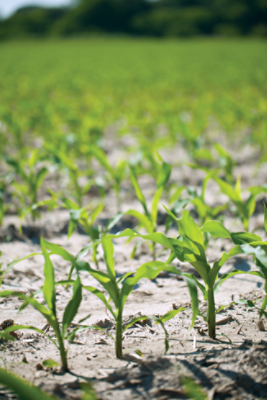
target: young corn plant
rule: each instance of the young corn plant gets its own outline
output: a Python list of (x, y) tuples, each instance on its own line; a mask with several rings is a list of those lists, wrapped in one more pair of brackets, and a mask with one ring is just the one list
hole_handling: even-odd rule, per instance
[[(87, 271), (99, 282), (109, 295), (109, 299), (106, 299), (102, 291), (90, 286), (84, 286), (84, 288), (99, 298), (112, 315), (116, 323), (116, 328), (115, 349), (117, 358), (123, 358), (123, 351), (122, 346), (123, 336), (123, 332), (135, 323), (141, 320), (149, 319), (156, 319), (153, 317), (142, 316), (131, 320), (126, 327), (123, 327), (123, 310), (128, 297), (139, 280), (145, 278), (154, 280), (161, 271), (168, 271), (178, 275), (182, 275), (180, 271), (173, 266), (169, 266), (162, 262), (156, 261), (148, 262), (139, 267), (135, 273), (129, 272), (117, 280), (115, 269), (115, 264), (113, 256), (114, 252), (114, 248), (111, 238), (118, 237), (121, 235), (105, 235), (101, 240), (104, 252), (104, 256), (107, 272), (104, 272), (92, 269), (88, 263), (79, 261), (77, 264), (78, 269)], [(193, 280), (186, 277), (185, 279), (189, 287), (192, 300), (197, 308), (197, 293), (196, 286)], [(168, 314), (162, 318), (156, 321), (161, 324), (166, 334), (163, 323), (181, 311), (182, 309), (172, 311), (170, 317)], [(78, 261), (87, 253), (89, 246), (81, 251), (77, 258)], [(165, 341), (165, 350), (168, 351), (168, 342), (166, 336)], [(126, 235), (122, 234), (121, 236), (127, 236), (127, 232)], [(197, 316), (195, 315), (193, 319)]]
[[(0, 262), (0, 287), (1, 287), (3, 280), (5, 276), (11, 267), (7, 267), (4, 271), (2, 268), (4, 263)], [(15, 340), (15, 337), (12, 336), (7, 333), (4, 331), (0, 332), (0, 339), (5, 340)], [(2, 256), (2, 252), (0, 250), (0, 257)]]
[[(187, 210), (184, 210), (180, 219), (176, 218), (166, 207), (167, 212), (178, 224), (179, 235), (177, 239), (169, 238), (165, 235), (157, 232), (149, 235), (141, 235), (133, 230), (128, 229), (118, 236), (140, 237), (158, 243), (172, 251), (166, 263), (168, 265), (176, 258), (181, 261), (190, 263), (199, 274), (204, 281), (204, 285), (195, 278), (194, 274), (182, 274), (187, 278), (193, 280), (198, 287), (202, 291), (204, 298), (208, 303), (206, 321), (207, 321), (209, 336), (215, 339), (216, 312), (214, 296), (218, 291), (222, 283), (227, 279), (235, 275), (240, 274), (245, 272), (237, 270), (225, 274), (220, 277), (218, 275), (221, 268), (225, 263), (229, 259), (233, 256), (244, 253), (244, 249), (241, 245), (260, 240), (260, 236), (250, 233), (244, 232), (230, 233), (223, 225), (216, 221), (208, 221), (200, 228), (194, 221)], [(211, 265), (206, 259), (204, 237), (205, 233), (209, 233), (212, 237), (221, 237), (231, 239), (236, 245), (227, 253), (223, 253), (222, 256)], [(263, 278), (261, 271), (252, 271), (247, 274), (252, 274)], [(198, 313), (198, 309), (195, 302), (192, 304), (193, 314)]]
[[(97, 218), (101, 211), (103, 210), (104, 206), (102, 203), (97, 206), (93, 209), (91, 213), (84, 207), (80, 208), (76, 203), (71, 200), (67, 198), (61, 198), (64, 205), (70, 212), (70, 219), (68, 233), (68, 239), (72, 236), (79, 223), (84, 227), (85, 232), (90, 238), (92, 242), (93, 242), (101, 238), (101, 236), (107, 234), (119, 221), (122, 217), (124, 213), (117, 213), (113, 218), (109, 220), (104, 228), (100, 226), (95, 227), (94, 225)], [(98, 261), (98, 246), (96, 245), (92, 247), (92, 259), (98, 269), (99, 268)]]
[[(176, 245), (169, 258), (169, 262), (176, 257), (181, 261), (190, 263), (196, 270), (204, 281), (205, 286), (196, 280), (196, 282), (208, 304), (207, 311), (207, 324), (210, 338), (215, 338), (216, 312), (214, 295), (218, 292), (219, 288), (224, 281), (233, 276), (239, 274), (244, 273), (243, 271), (235, 270), (228, 273), (224, 274), (219, 278), (219, 272), (223, 265), (232, 257), (243, 252), (241, 245), (249, 243), (259, 239), (258, 235), (244, 232), (230, 233), (223, 225), (216, 221), (207, 221), (200, 229), (189, 214), (185, 209), (181, 219), (177, 220), (180, 235), (177, 240)], [(205, 252), (204, 239), (204, 235), (206, 232), (215, 237), (221, 237), (230, 239), (236, 245), (228, 253), (223, 253), (222, 256), (211, 265), (207, 260)], [(247, 274), (252, 274), (263, 278), (262, 274), (257, 271), (252, 271)]]
[(214, 176), (211, 178), (217, 183), (220, 188), (221, 192), (225, 194), (234, 205), (235, 207), (237, 216), (241, 219), (245, 230), (248, 231), (249, 229), (249, 221), (254, 212), (256, 204), (256, 198), (259, 194), (263, 193), (267, 193), (267, 187), (266, 185), (251, 187), (247, 190), (251, 193), (247, 200), (243, 200), (242, 196), (241, 185), (241, 181), (240, 176), (236, 181), (235, 187), (234, 188), (228, 183), (218, 177)]
[[(217, 171), (217, 175), (221, 173), (224, 175), (226, 181), (233, 185), (234, 181), (234, 168), (236, 164), (229, 152), (221, 145), (219, 143), (215, 143), (213, 146), (218, 154), (219, 158), (217, 163), (217, 158), (215, 160), (213, 155), (209, 149), (203, 148), (199, 149), (194, 152), (194, 157), (196, 161), (200, 159), (205, 161), (205, 163), (209, 165), (204, 166), (199, 163), (193, 164), (188, 164), (192, 167), (196, 169), (202, 169), (207, 172), (210, 171)], [(216, 166), (214, 170), (214, 161)]]
[[(37, 197), (38, 191), (42, 184), (45, 177), (48, 173), (48, 169), (44, 166), (38, 169), (37, 166), (40, 160), (39, 154), (37, 148), (31, 152), (28, 162), (6, 156), (5, 159), (7, 164), (11, 166), (16, 174), (20, 179), (21, 183), (15, 182), (14, 180), (12, 184), (15, 189), (13, 196), (17, 196), (22, 204), (21, 208), (19, 212), (21, 220), (29, 211), (27, 206), (37, 204), (38, 199)], [(30, 210), (33, 220), (39, 216), (38, 208), (33, 208)]]
[[(245, 245), (241, 245), (241, 249), (243, 253), (249, 255), (253, 255), (256, 266), (260, 269), (262, 278), (264, 279), (264, 286), (265, 296), (262, 303), (260, 310), (259, 308), (260, 319), (264, 314), (267, 319), (267, 312), (265, 311), (267, 306), (267, 241), (257, 240)], [(267, 234), (267, 209), (264, 203), (264, 227)], [(252, 307), (255, 307), (254, 303), (250, 301), (247, 301), (247, 304)]]
[[(168, 181), (170, 177), (172, 168), (171, 165), (162, 161), (157, 180), (156, 184), (157, 188), (152, 200), (151, 210), (150, 212), (143, 193), (138, 182), (137, 176), (134, 168), (130, 165), (130, 177), (136, 196), (143, 208), (144, 213), (143, 214), (136, 210), (128, 210), (125, 214), (131, 215), (137, 218), (139, 222), (139, 228), (144, 228), (147, 232), (149, 234), (156, 232), (157, 226), (158, 208), (158, 204), (161, 198), (163, 192)], [(156, 253), (155, 244), (154, 242), (150, 245), (152, 252), (153, 260), (157, 259), (156, 258)], [(135, 247), (132, 254), (133, 256), (137, 247)]]
[[(71, 283), (73, 287), (72, 297), (65, 309), (63, 316), (62, 324), (60, 324), (57, 316), (56, 301), (56, 284), (58, 284), (55, 280), (54, 268), (50, 256), (52, 254), (58, 254), (71, 263), (75, 263), (75, 259), (67, 252), (59, 246), (48, 243), (41, 237), (41, 247), (42, 253), (33, 253), (21, 259), (13, 261), (8, 267), (9, 269), (15, 264), (27, 258), (41, 254), (44, 258), (44, 283), (42, 290), (46, 306), (36, 300), (33, 295), (28, 297), (24, 294), (20, 292), (12, 291), (7, 290), (0, 292), (0, 297), (4, 297), (15, 296), (23, 300), (24, 302), (20, 310), (21, 312), (27, 305), (31, 305), (36, 311), (40, 312), (47, 321), (53, 330), (55, 334), (57, 341), (56, 341), (48, 335), (46, 335), (55, 345), (60, 353), (62, 371), (68, 371), (68, 363), (67, 356), (68, 350), (65, 346), (64, 341), (69, 339), (70, 343), (74, 340), (76, 331), (75, 330), (69, 333), (67, 330), (76, 314), (82, 299), (82, 286), (79, 276)], [(31, 326), (13, 325), (4, 330), (4, 334), (21, 329), (31, 329), (43, 334), (45, 333), (37, 328)], [(52, 360), (47, 360), (47, 365), (54, 366), (58, 364)], [(46, 248), (51, 248), (52, 250), (49, 254)]]
[(92, 146), (90, 150), (90, 155), (96, 158), (101, 166), (105, 169), (108, 175), (107, 178), (109, 186), (113, 189), (116, 195), (117, 201), (117, 208), (119, 212), (121, 208), (121, 187), (122, 183), (125, 178), (127, 165), (126, 161), (118, 161), (117, 166), (112, 166), (109, 161), (104, 151), (100, 148), (96, 146)]

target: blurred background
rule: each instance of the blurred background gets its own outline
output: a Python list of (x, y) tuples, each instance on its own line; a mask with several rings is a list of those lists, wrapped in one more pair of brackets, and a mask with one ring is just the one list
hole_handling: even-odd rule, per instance
[(107, 34), (156, 37), (224, 36), (250, 36), (267, 37), (267, 0), (119, 0), (4, 0), (0, 0), (0, 40), (19, 37), (33, 37), (97, 35)]

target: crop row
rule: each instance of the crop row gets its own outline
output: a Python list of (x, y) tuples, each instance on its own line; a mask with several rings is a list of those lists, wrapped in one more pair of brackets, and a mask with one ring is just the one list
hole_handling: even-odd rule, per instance
[[(215, 339), (216, 310), (214, 296), (223, 282), (234, 275), (245, 272), (237, 270), (219, 276), (220, 269), (230, 258), (239, 254), (253, 254), (258, 271), (247, 272), (265, 280), (265, 292), (267, 293), (267, 242), (263, 241), (260, 236), (249, 232), (230, 232), (220, 222), (210, 218), (210, 214), (204, 215), (202, 228), (196, 223), (187, 210), (182, 210), (182, 215), (179, 219), (176, 214), (188, 204), (187, 200), (179, 200), (181, 187), (174, 192), (175, 206), (171, 209), (164, 207), (167, 215), (164, 234), (157, 230), (158, 203), (170, 177), (171, 165), (164, 162), (158, 155), (158, 166), (155, 195), (150, 210), (139, 184), (136, 169), (129, 165), (130, 177), (136, 196), (143, 208), (143, 213), (130, 209), (125, 213), (136, 217), (144, 233), (129, 229), (115, 235), (110, 233), (110, 230), (124, 214), (120, 212), (109, 221), (104, 229), (94, 227), (94, 221), (103, 206), (97, 206), (91, 213), (66, 197), (61, 197), (52, 191), (52, 199), (40, 202), (43, 204), (57, 206), (59, 201), (70, 209), (69, 238), (80, 222), (90, 238), (89, 245), (74, 256), (61, 247), (41, 239), (41, 248), (44, 259), (44, 285), (40, 289), (43, 294), (46, 306), (36, 300), (35, 295), (28, 297), (20, 292), (2, 291), (0, 296), (17, 296), (24, 300), (22, 311), (29, 303), (45, 317), (56, 335), (57, 342), (50, 338), (60, 351), (63, 370), (68, 370), (67, 357), (64, 340), (72, 342), (78, 330), (90, 328), (85, 325), (68, 332), (69, 327), (78, 311), (82, 298), (82, 289), (89, 291), (98, 297), (110, 312), (116, 322), (115, 348), (117, 357), (122, 358), (122, 337), (123, 331), (139, 320), (149, 318), (143, 316), (132, 321), (123, 330), (122, 321), (123, 309), (127, 298), (138, 281), (143, 278), (154, 279), (160, 272), (165, 271), (179, 275), (185, 280), (190, 293), (192, 304), (192, 326), (199, 312), (197, 288), (201, 291), (208, 305), (207, 315), (202, 317), (206, 320), (210, 337)], [(117, 279), (113, 255), (114, 251), (112, 239), (120, 237), (145, 239), (151, 249), (151, 261), (144, 264), (135, 272), (130, 271), (121, 278)], [(251, 196), (245, 201), (242, 200), (239, 180), (234, 186), (217, 177), (213, 169), (207, 176), (203, 183), (204, 191), (208, 179), (214, 179), (222, 190), (236, 206), (236, 211), (246, 228), (255, 205), (255, 199), (258, 194), (266, 190), (265, 187), (250, 187)], [(212, 265), (207, 260), (206, 254), (210, 237), (228, 239), (234, 245), (228, 253), (224, 252)], [(57, 317), (55, 295), (55, 285), (73, 286), (73, 295), (65, 310), (61, 325)], [(71, 264), (67, 281), (55, 282), (54, 267), (50, 258), (55, 253)], [(198, 273), (202, 280), (201, 282), (192, 274), (182, 272), (171, 264), (175, 259), (190, 263)], [(94, 287), (83, 286), (79, 275), (80, 271), (86, 271), (102, 285), (103, 292)], [(155, 261), (157, 257), (155, 243), (170, 251), (166, 262)], [(100, 244), (103, 248), (106, 272), (98, 270), (97, 249)], [(171, 311), (155, 321), (164, 327), (164, 322), (173, 317), (183, 309)], [(27, 326), (10, 326), (2, 334), (3, 338), (15, 329), (32, 329), (42, 332), (36, 328)], [(174, 223), (178, 227), (176, 238), (167, 236), (169, 227)], [(92, 260), (95, 264), (96, 268), (81, 259), (92, 250)], [(260, 308), (260, 317), (266, 314), (267, 294)], [(23, 259), (18, 259), (12, 262), (2, 274), (2, 280), (10, 268)], [(29, 208), (35, 217), (40, 203), (35, 203)], [(267, 229), (267, 212), (264, 205), (265, 215), (264, 225)], [(166, 330), (166, 351), (169, 349)], [(192, 200), (203, 200), (203, 195)], [(103, 291), (108, 293), (109, 299), (104, 296)], [(31, 257), (40, 253), (35, 253), (23, 258)]]

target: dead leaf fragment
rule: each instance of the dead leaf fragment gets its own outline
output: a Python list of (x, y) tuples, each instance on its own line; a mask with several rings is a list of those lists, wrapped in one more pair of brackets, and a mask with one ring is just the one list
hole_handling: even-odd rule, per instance
[(257, 324), (258, 329), (261, 331), (265, 331), (265, 327), (263, 321), (261, 320), (259, 320)]
[(243, 325), (240, 325), (240, 326), (237, 331), (237, 334), (241, 334), (240, 333), (243, 327)]
[(227, 323), (233, 320), (232, 316), (227, 316), (229, 317), (226, 317), (216, 321), (216, 325), (222, 325)]
[(99, 340), (94, 343), (97, 345), (102, 345), (100, 344), (109, 345), (109, 343), (104, 339), (100, 338)]

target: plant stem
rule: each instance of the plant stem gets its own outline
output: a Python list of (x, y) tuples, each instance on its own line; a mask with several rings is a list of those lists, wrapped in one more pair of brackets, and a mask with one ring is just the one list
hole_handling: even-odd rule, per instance
[(65, 349), (63, 339), (61, 335), (59, 337), (58, 335), (58, 340), (60, 355), (61, 356), (62, 370), (66, 372), (69, 371), (67, 359), (67, 353)]
[(208, 327), (209, 337), (214, 339), (216, 336), (215, 330), (216, 324), (215, 304), (214, 296), (214, 292), (213, 288), (207, 287), (208, 302), (207, 315), (207, 321)]
[(122, 310), (118, 310), (118, 313), (116, 321), (116, 344), (115, 342), (116, 350), (116, 357), (118, 358), (122, 358)]
[(99, 270), (99, 266), (97, 257), (98, 251), (97, 253), (97, 249), (96, 245), (93, 249), (93, 254), (92, 258), (96, 266), (97, 270)]
[(264, 312), (267, 306), (267, 294), (266, 294), (261, 307), (261, 311)]
[(153, 261), (157, 260), (156, 259), (156, 249), (155, 242), (152, 243), (153, 248), (152, 253)]

